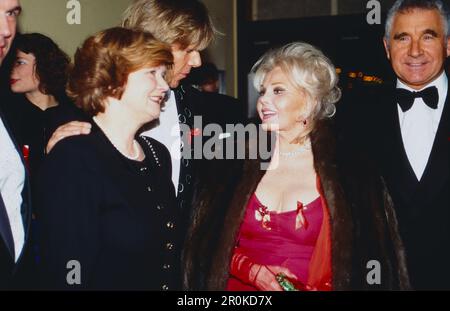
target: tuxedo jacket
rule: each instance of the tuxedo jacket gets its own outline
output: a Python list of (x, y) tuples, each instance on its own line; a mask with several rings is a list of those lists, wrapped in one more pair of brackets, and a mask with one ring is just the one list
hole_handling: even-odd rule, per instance
[(378, 164), (393, 200), (398, 219), (401, 236), (405, 245), (409, 272), (412, 286), (416, 289), (450, 289), (450, 269), (447, 265), (450, 261), (450, 85), (438, 128), (424, 174), (419, 182), (416, 177), (407, 156), (402, 139), (397, 104), (395, 98), (395, 85), (366, 90), (363, 96), (356, 96), (346, 103), (354, 108), (353, 113), (342, 120), (345, 125), (352, 124), (352, 131), (355, 138), (355, 143), (365, 148)]
[[(205, 145), (213, 136), (208, 136), (204, 135), (204, 128), (209, 124), (216, 124), (221, 126), (225, 135), (226, 131), (226, 124), (237, 124), (243, 122), (244, 118), (241, 109), (240, 102), (232, 97), (221, 94), (202, 92), (188, 85), (181, 85), (174, 90), (180, 124), (187, 124), (191, 130), (191, 135), (189, 140), (184, 139), (184, 145), (190, 144), (194, 147), (196, 136), (201, 134), (201, 144), (202, 150)], [(185, 221), (184, 225), (185, 231), (189, 225), (188, 220), (193, 208), (192, 203), (195, 192), (201, 190), (205, 185), (208, 174), (212, 174), (211, 167), (211, 162), (220, 161), (226, 161), (226, 147), (229, 139), (234, 142), (234, 137), (225, 136), (221, 140), (221, 144), (216, 145), (214, 151), (218, 148), (217, 152), (222, 154), (222, 160), (210, 159), (195, 159), (192, 151), (191, 160), (181, 158), (180, 175), (177, 198), (179, 206), (183, 213)], [(195, 123), (195, 117), (202, 117), (201, 129), (199, 123)]]
[[(14, 261), (14, 248), (11, 229), (5, 205), (0, 192), (0, 289), (21, 289), (33, 287), (32, 265), (33, 259), (31, 254), (30, 235), (31, 212), (29, 181), (28, 173), (26, 171), (24, 187), (22, 193), (22, 202), (21, 211), (25, 233), (25, 242), (23, 250), (17, 262)], [(16, 149), (20, 156), (23, 165), (25, 166), (24, 159), (12, 132), (5, 117), (0, 110), (0, 116), (5, 126), (7, 131), (13, 142)]]

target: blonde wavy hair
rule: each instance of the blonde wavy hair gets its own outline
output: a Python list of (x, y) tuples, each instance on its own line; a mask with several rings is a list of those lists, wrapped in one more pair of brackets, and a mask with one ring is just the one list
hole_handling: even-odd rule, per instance
[(122, 18), (122, 27), (129, 28), (137, 28), (151, 33), (159, 40), (169, 44), (179, 44), (182, 50), (190, 45), (194, 45), (199, 50), (205, 49), (211, 42), (217, 32), (213, 25), (205, 5), (199, 1), (195, 0), (135, 0), (125, 11)]
[(291, 83), (306, 95), (305, 117), (309, 122), (305, 133), (303, 133), (302, 138), (306, 137), (313, 129), (317, 121), (323, 119), (332, 117), (336, 111), (335, 103), (341, 98), (341, 91), (338, 85), (338, 77), (335, 67), (329, 58), (324, 55), (319, 49), (309, 44), (302, 42), (293, 42), (276, 49), (271, 50), (266, 53), (256, 62), (251, 71), (254, 73), (253, 85), (259, 92), (266, 75), (276, 67), (280, 67), (283, 72), (289, 78)]

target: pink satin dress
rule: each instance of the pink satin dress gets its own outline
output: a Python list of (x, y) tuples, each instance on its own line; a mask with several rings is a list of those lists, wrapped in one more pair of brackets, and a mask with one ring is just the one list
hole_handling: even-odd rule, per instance
[[(247, 210), (240, 228), (237, 244), (235, 249), (249, 257), (252, 261), (258, 264), (271, 265), (276, 265), (286, 267), (297, 276), (301, 282), (306, 283), (308, 278), (308, 269), (312, 254), (321, 228), (323, 217), (323, 211), (320, 197), (308, 204), (302, 207), (302, 216), (305, 221), (302, 226), (296, 229), (296, 225), (298, 221), (298, 209), (292, 211), (277, 213), (270, 211), (260, 202), (254, 193), (250, 199), (246, 208)], [(234, 291), (254, 291), (258, 289), (248, 284), (247, 285), (231, 275), (227, 283), (227, 290)]]

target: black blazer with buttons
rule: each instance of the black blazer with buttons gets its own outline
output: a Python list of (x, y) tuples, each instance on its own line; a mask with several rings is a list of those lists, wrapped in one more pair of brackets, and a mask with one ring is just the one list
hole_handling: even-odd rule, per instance
[[(94, 123), (91, 134), (67, 138), (57, 144), (44, 162), (38, 178), (37, 200), (39, 205), (41, 263), (39, 267), (42, 287), (48, 289), (78, 289), (161, 290), (179, 288), (179, 275), (178, 266), (180, 245), (177, 233), (178, 212), (175, 205), (175, 193), (171, 178), (170, 156), (168, 150), (160, 143), (150, 138), (137, 138), (146, 155), (145, 161), (141, 162), (130, 160), (117, 151), (100, 129)], [(67, 266), (68, 262), (76, 260), (75, 266)]]

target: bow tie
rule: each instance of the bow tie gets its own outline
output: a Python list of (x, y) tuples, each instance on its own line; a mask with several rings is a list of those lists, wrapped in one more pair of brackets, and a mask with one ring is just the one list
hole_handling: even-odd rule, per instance
[(429, 87), (419, 92), (412, 92), (405, 89), (399, 88), (396, 89), (396, 99), (402, 110), (404, 112), (408, 111), (412, 106), (414, 102), (415, 98), (422, 98), (426, 105), (433, 109), (437, 109), (439, 98), (438, 89), (434, 86), (433, 87)]

